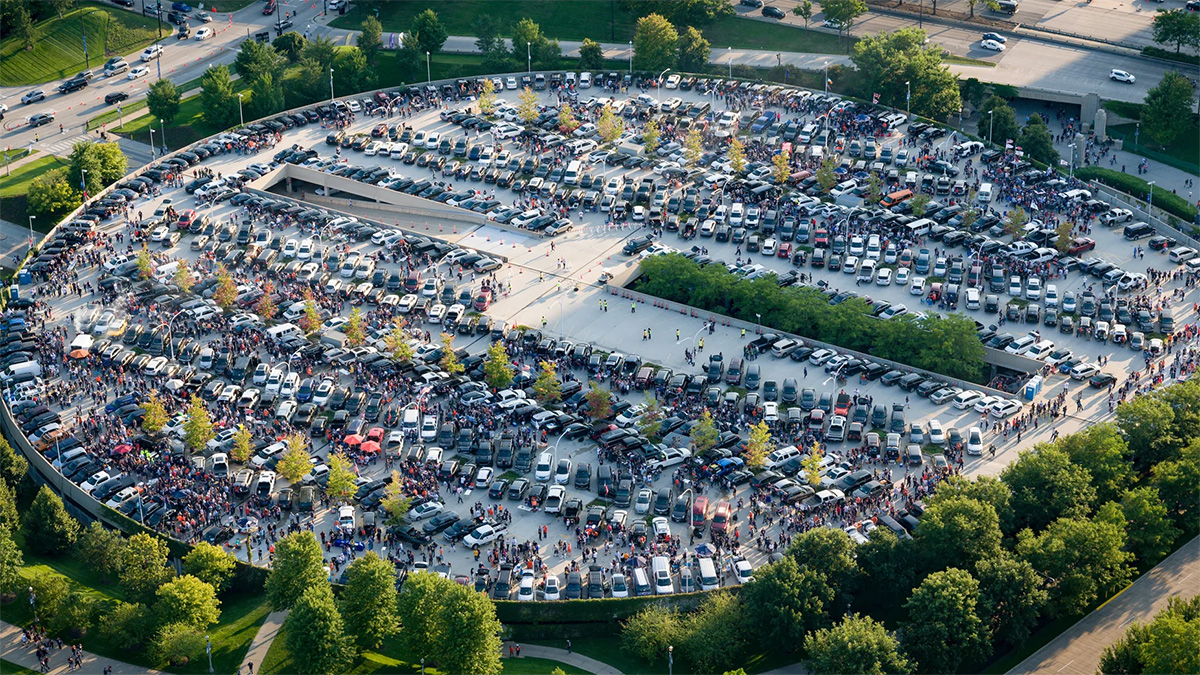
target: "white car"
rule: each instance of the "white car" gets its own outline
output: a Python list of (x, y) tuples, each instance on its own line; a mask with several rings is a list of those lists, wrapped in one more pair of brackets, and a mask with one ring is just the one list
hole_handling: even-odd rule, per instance
[[(647, 461), (647, 466), (654, 468), (665, 468), (683, 463), (691, 456), (691, 450), (684, 448), (665, 448), (661, 453), (654, 458)], [(766, 404), (771, 406), (771, 403)]]
[(507, 77), (505, 80), (505, 89), (512, 90), (517, 89), (517, 81), (515, 77)]
[(653, 497), (653, 492), (647, 488), (639, 491), (636, 498), (635, 505), (635, 514), (640, 515), (644, 515), (649, 511)]
[(967, 455), (982, 455), (983, 451), (983, 444), (982, 433), (979, 427), (971, 427), (968, 432), (967, 439)]
[(1126, 71), (1118, 69), (1112, 69), (1110, 73), (1110, 79), (1117, 81), (1131, 84), (1135, 83), (1136, 79), (1134, 75)]
[(752, 568), (749, 562), (744, 558), (740, 556), (729, 560), (729, 570), (739, 585), (742, 585), (753, 581)]
[(997, 41), (988, 39), (989, 40), (981, 40), (980, 46), (984, 49), (990, 50), (998, 52), (1002, 52), (1005, 50), (1005, 46)]
[(543, 588), (543, 599), (549, 601), (561, 599), (561, 595), (560, 584), (557, 576), (549, 575), (546, 579)]
[(213, 30), (208, 27), (202, 27), (196, 31), (195, 36), (195, 40), (200, 41), (207, 39), (213, 35)]
[(428, 501), (420, 504), (410, 510), (407, 515), (408, 521), (415, 522), (429, 518), (441, 512), (446, 507), (442, 503), (435, 501)]
[(956, 409), (965, 410), (974, 406), (976, 402), (983, 398), (983, 394), (977, 391), (962, 391), (955, 399), (952, 404)]
[(1100, 372), (1099, 367), (1091, 363), (1084, 362), (1073, 367), (1069, 372), (1070, 377), (1075, 380), (1080, 381), (1088, 379)]
[(928, 437), (930, 442), (936, 445), (945, 445), (946, 441), (945, 432), (939, 420), (931, 420), (928, 424)]
[(992, 417), (1003, 419), (1021, 411), (1021, 405), (1015, 401), (1004, 399), (992, 405), (989, 411)]
[(153, 60), (160, 57), (163, 51), (163, 47), (159, 45), (151, 45), (144, 50), (140, 55), (140, 59), (145, 62)]
[(668, 539), (671, 535), (669, 521), (667, 517), (663, 516), (658, 516), (652, 519), (652, 528), (656, 539)]
[(977, 400), (974, 406), (975, 411), (978, 412), (983, 413), (989, 410), (992, 405), (1004, 399), (998, 396), (985, 396), (984, 398)]
[(555, 482), (560, 485), (566, 485), (569, 481), (572, 465), (572, 461), (568, 458), (563, 458), (558, 460), (553, 477)]
[(149, 67), (140, 67), (132, 68), (127, 75), (127, 79), (132, 80), (147, 76), (150, 72)]
[(1074, 357), (1073, 351), (1065, 348), (1060, 348), (1050, 353), (1044, 360), (1045, 364), (1055, 367), (1069, 360)]
[(477, 548), (488, 544), (494, 541), (503, 535), (507, 528), (498, 527), (485, 523), (476, 528), (463, 538), (463, 543), (472, 548)]
[(480, 467), (475, 477), (474, 484), (474, 488), (484, 489), (488, 488), (492, 481), (494, 474), (494, 470), (490, 467)]
[(909, 289), (910, 294), (916, 296), (921, 296), (925, 294), (926, 284), (926, 279), (923, 277), (916, 277), (912, 279)]
[(566, 488), (560, 485), (553, 485), (548, 489), (545, 504), (545, 509), (546, 513), (553, 514), (560, 512), (566, 497)]

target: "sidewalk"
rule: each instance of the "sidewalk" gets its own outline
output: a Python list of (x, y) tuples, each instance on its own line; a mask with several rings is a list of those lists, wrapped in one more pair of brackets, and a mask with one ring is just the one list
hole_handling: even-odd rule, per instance
[(254, 672), (254, 667), (259, 666), (263, 663), (272, 643), (277, 636), (290, 611), (285, 610), (270, 613), (255, 636), (238, 670), (239, 674), (249, 666), (248, 672)]
[[(621, 671), (610, 665), (589, 657), (562, 649), (537, 645), (521, 645), (521, 658), (528, 657), (551, 660), (570, 665), (588, 671), (597, 675), (622, 675)], [(510, 643), (503, 643), (502, 648), (502, 658), (507, 659), (507, 650)]]
[[(7, 661), (20, 665), (36, 672), (40, 672), (40, 667), (36, 658), (34, 649), (31, 645), (21, 646), (21, 629), (9, 623), (0, 621), (0, 657)], [(111, 667), (113, 675), (132, 675), (161, 674), (159, 671), (112, 660), (84, 652), (82, 669), (76, 672), (99, 674), (107, 667)], [(52, 653), (49, 658), (51, 667), (48, 672), (54, 674), (69, 672), (66, 665), (67, 658), (70, 654), (70, 648), (66, 648)]]
[(1147, 622), (1174, 597), (1186, 598), (1195, 595), (1200, 589), (1194, 576), (1200, 571), (1200, 536), (1190, 541), (1115, 597), (1082, 619), (1010, 671), (1009, 675), (1031, 673), (1054, 673), (1058, 675), (1094, 675), (1104, 648), (1116, 641), (1133, 621)]

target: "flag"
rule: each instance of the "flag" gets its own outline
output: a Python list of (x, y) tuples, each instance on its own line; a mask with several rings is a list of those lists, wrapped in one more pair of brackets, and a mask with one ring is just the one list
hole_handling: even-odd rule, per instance
[(873, 96), (873, 104), (878, 104), (880, 99), (880, 94), (878, 93), (874, 93)]
[(832, 80), (831, 79), (827, 79), (826, 82), (826, 86), (832, 86), (833, 84)]

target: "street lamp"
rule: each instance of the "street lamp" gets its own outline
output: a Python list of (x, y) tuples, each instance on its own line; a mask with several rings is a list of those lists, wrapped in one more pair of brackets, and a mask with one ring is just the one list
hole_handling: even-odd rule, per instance
[(157, 155), (153, 141), (153, 135), (154, 131), (151, 125), (148, 129), (150, 137), (150, 142), (152, 154), (152, 158), (156, 157)]
[(239, 92), (238, 96), (239, 106), (239, 120), (240, 126), (244, 126), (243, 108), (242, 107), (243, 94)]
[(215, 672), (212, 663), (212, 646), (210, 636), (206, 635), (206, 651), (208, 656), (209, 664), (209, 673)]
[(1069, 169), (1069, 177), (1073, 179), (1073, 169), (1076, 156), (1076, 144), (1072, 143), (1067, 146), (1070, 150)]
[(431, 82), (431, 55), (429, 51), (427, 51), (427, 84)]
[(36, 596), (33, 587), (29, 585), (28, 589), (29, 595), (29, 600), (32, 612), (34, 616), (34, 623), (37, 624), (38, 622), (36, 611), (36, 607), (35, 602)]
[(757, 332), (761, 334), (761, 313), (757, 313), (755, 314), (756, 318), (757, 328), (758, 328)]
[(29, 225), (30, 229), (29, 242), (29, 248), (31, 249), (33, 245), (34, 239), (34, 231), (33, 220), (37, 217), (34, 215), (29, 215)]
[(993, 138), (993, 134), (994, 110), (988, 110), (989, 118), (989, 144), (994, 144)]
[(1157, 181), (1149, 181), (1148, 183), (1149, 189), (1148, 208), (1147, 212), (1149, 216), (1153, 217), (1152, 209), (1153, 205), (1153, 187)]
[(531, 74), (531, 43), (527, 41), (527, 72)]
[(1137, 121), (1135, 128), (1135, 148), (1138, 147), (1138, 141), (1140, 133), (1140, 121)]
[(729, 71), (729, 78), (732, 79), (732, 48), (730, 45), (727, 49), (727, 60)]
[(86, 174), (89, 170), (81, 168), (81, 181), (82, 185), (81, 186), (86, 194)]
[(332, 106), (335, 96), (334, 95), (334, 70), (331, 66), (330, 71), (330, 80), (331, 102)]
[(906, 114), (911, 118), (911, 82), (906, 80)]
[(668, 68), (661, 72), (657, 81), (658, 93), (659, 98), (661, 98), (662, 79), (664, 75), (672, 69)]
[(673, 646), (668, 646), (669, 670), (669, 675), (673, 675)]
[(630, 40), (628, 44), (629, 46), (629, 72), (632, 76), (632, 66), (633, 48), (633, 44)]
[[(823, 85), (824, 93), (828, 94), (829, 88), (829, 83), (828, 72), (829, 62), (825, 61), (823, 64)], [(828, 118), (828, 115), (825, 116)]]
[(165, 155), (167, 151), (168, 147), (165, 138), (165, 121), (162, 119), (160, 119), (160, 138), (163, 145), (163, 154)]

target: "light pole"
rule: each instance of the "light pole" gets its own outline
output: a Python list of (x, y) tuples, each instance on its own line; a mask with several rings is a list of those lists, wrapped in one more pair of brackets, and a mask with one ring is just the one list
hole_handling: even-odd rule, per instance
[(527, 41), (527, 72), (531, 74), (531, 43)]
[(673, 646), (668, 646), (668, 655), (669, 675), (673, 675)]
[(824, 93), (828, 94), (829, 88), (828, 70), (829, 62), (825, 61), (823, 65), (823, 85)]
[(165, 155), (168, 149), (167, 144), (165, 140), (165, 121), (160, 118), (160, 139), (163, 144), (163, 154)]
[(35, 603), (36, 597), (33, 587), (29, 586), (28, 590), (29, 594), (29, 600), (32, 612), (34, 616), (34, 624), (38, 623), (36, 612), (36, 607)]
[(86, 174), (89, 170), (81, 168), (81, 186), (86, 194)]
[(1076, 154), (1076, 144), (1072, 143), (1067, 146), (1071, 150), (1069, 162), (1069, 177), (1073, 179), (1073, 168), (1075, 160)]
[(1157, 181), (1149, 181), (1148, 183), (1149, 189), (1148, 208), (1147, 212), (1149, 216), (1153, 217), (1152, 209), (1153, 203), (1153, 187)]
[(331, 105), (333, 104), (335, 96), (334, 95), (334, 70), (331, 66), (330, 71), (330, 81), (331, 101)]
[(911, 118), (911, 82), (906, 80), (906, 112), (907, 116)]
[(989, 144), (994, 144), (993, 138), (993, 134), (994, 110), (988, 110), (989, 118)]
[(1138, 147), (1138, 141), (1140, 134), (1140, 121), (1137, 121), (1135, 128), (1135, 148)]
[(756, 318), (756, 322), (758, 330), (757, 331), (760, 335), (761, 333), (761, 313), (757, 313), (755, 314)]
[(148, 126), (148, 129), (150, 137), (150, 142), (152, 153), (152, 158), (156, 157), (157, 155), (153, 141), (153, 135), (154, 131), (152, 126)]
[(29, 226), (30, 230), (29, 239), (29, 249), (33, 249), (32, 248), (34, 240), (34, 229), (33, 222), (36, 217), (35, 215), (29, 215)]
[(668, 68), (661, 72), (657, 80), (657, 84), (658, 96), (661, 100), (662, 79), (664, 75), (672, 69)]
[(632, 66), (633, 48), (633, 44), (630, 40), (628, 44), (629, 46), (629, 72), (632, 76)]
[(732, 48), (730, 45), (727, 49), (727, 60), (729, 71), (729, 78), (732, 79)]
[(243, 110), (242, 106), (243, 94), (239, 92), (238, 96), (239, 106), (239, 120), (240, 126), (244, 126), (244, 121)]
[(212, 663), (212, 646), (210, 636), (206, 635), (206, 652), (208, 656), (209, 664), (209, 673), (213, 673), (214, 669)]

